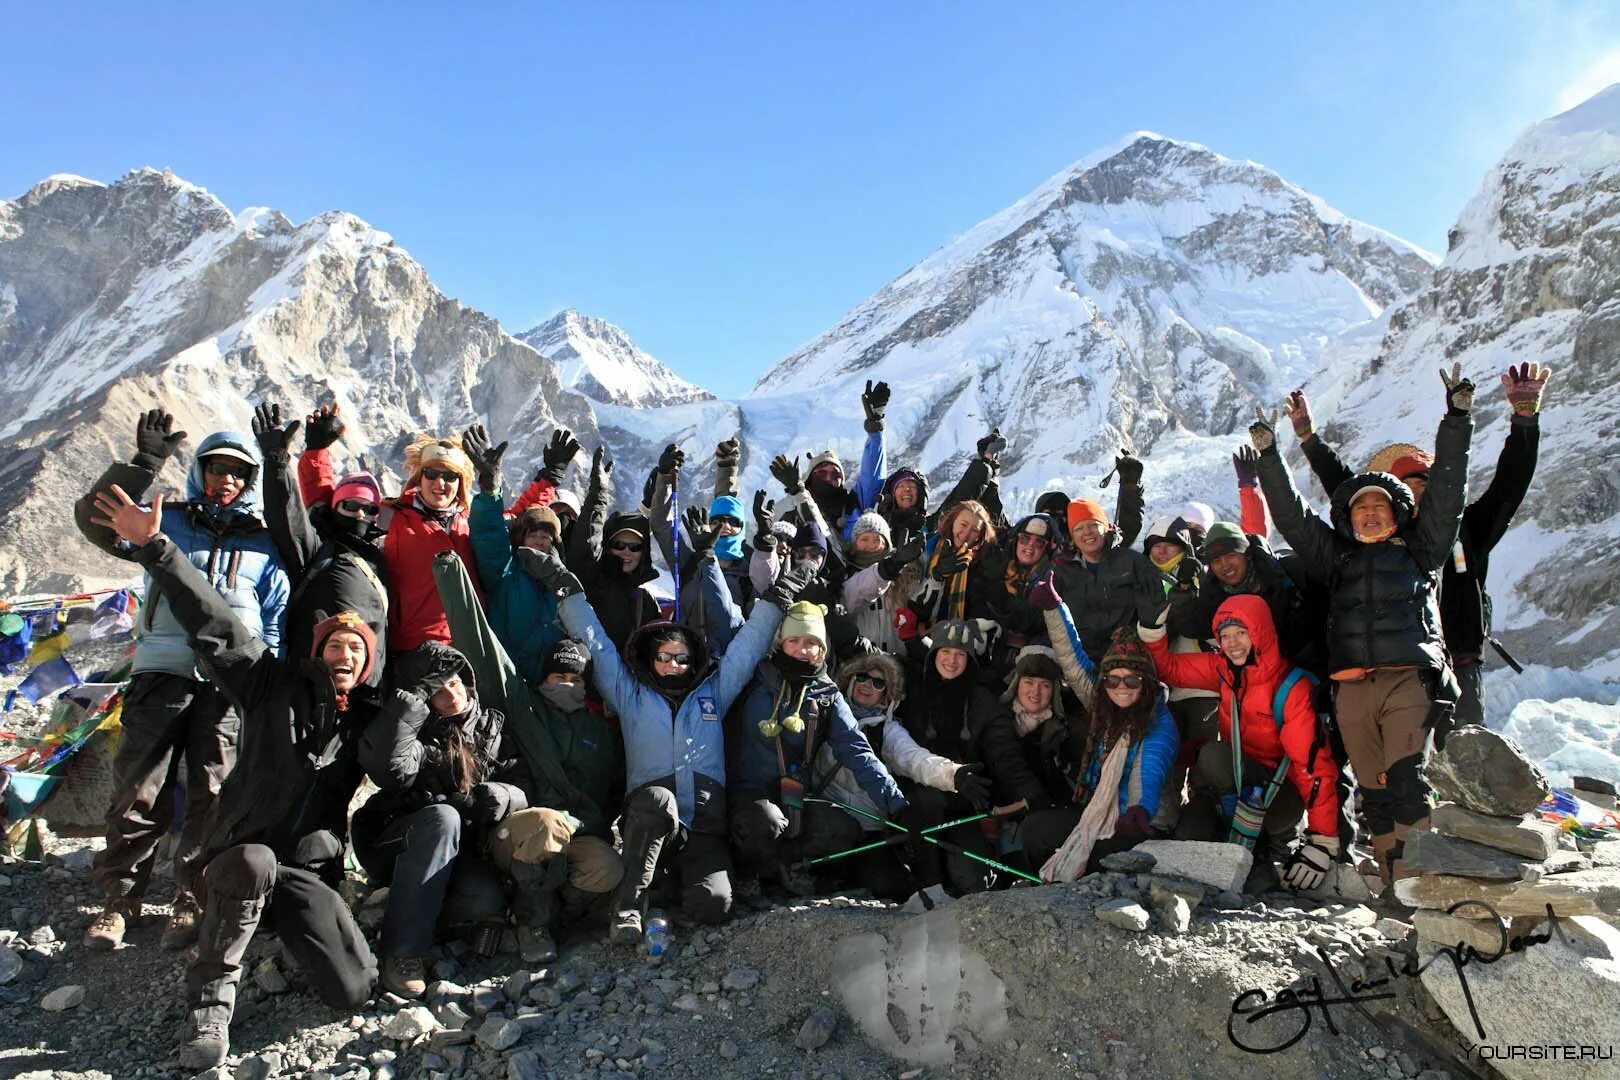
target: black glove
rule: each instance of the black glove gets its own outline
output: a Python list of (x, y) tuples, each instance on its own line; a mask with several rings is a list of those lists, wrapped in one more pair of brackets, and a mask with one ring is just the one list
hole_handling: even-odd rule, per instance
[(480, 491), (495, 493), (500, 487), (501, 463), (510, 443), (505, 441), (493, 447), (484, 425), (473, 425), (462, 434), (462, 445), (477, 474)]
[(327, 448), (340, 439), (345, 430), (345, 424), (339, 415), (339, 407), (334, 403), (321, 406), (306, 418), (305, 429), (305, 449), (310, 450), (319, 450)]
[(542, 467), (537, 474), (536, 479), (543, 479), (557, 486), (561, 485), (568, 465), (581, 449), (581, 445), (568, 429), (558, 428), (543, 451), (543, 462)]
[(1432, 703), (1427, 723), (1432, 732), (1435, 751), (1443, 751), (1448, 737), (1454, 726), (1455, 716), (1455, 708), (1453, 704), (1445, 702)]
[(712, 529), (707, 511), (697, 506), (688, 508), (682, 515), (683, 534), (687, 540), (687, 545), (693, 554), (700, 555), (712, 547), (716, 537)]
[(755, 545), (759, 550), (766, 551), (773, 550), (775, 545), (772, 512), (775, 500), (767, 500), (764, 491), (756, 490), (753, 501), (753, 512), (756, 524)]
[(811, 582), (813, 574), (789, 566), (763, 594), (763, 600), (773, 604), (785, 612)]
[(954, 544), (948, 539), (941, 539), (931, 571), (931, 575), (935, 581), (946, 582), (969, 564), (955, 553)]
[(664, 474), (671, 474), (679, 470), (684, 464), (685, 457), (684, 452), (674, 443), (666, 445), (657, 462), (657, 472)]
[(735, 436), (717, 445), (715, 455), (716, 468), (734, 468), (739, 467), (742, 449), (739, 438)]
[(172, 431), (174, 420), (173, 415), (155, 408), (143, 414), (138, 421), (136, 433), (136, 451), (131, 460), (135, 464), (154, 472), (160, 471), (168, 457), (172, 456), (180, 442), (186, 438), (186, 431), (176, 432)]
[(990, 780), (982, 774), (984, 766), (978, 763), (961, 765), (955, 770), (953, 780), (955, 792), (967, 799), (976, 809), (988, 806), (993, 798), (993, 788)]
[(493, 824), (506, 818), (510, 811), (510, 793), (504, 784), (479, 783), (473, 786), (468, 793), (471, 799), (470, 818), (475, 823)]
[(290, 457), (289, 445), (293, 437), (302, 425), (300, 421), (292, 420), (283, 427), (281, 411), (279, 404), (262, 403), (256, 407), (251, 426), (265, 460), (285, 463)]
[(1144, 463), (1128, 451), (1122, 449), (1115, 461), (1115, 468), (1122, 486), (1140, 487), (1143, 476)]
[(1262, 453), (1275, 446), (1275, 428), (1280, 414), (1275, 410), (1268, 416), (1262, 406), (1256, 405), (1257, 420), (1248, 427), (1251, 443), (1256, 451)]
[(601, 490), (605, 490), (614, 468), (613, 462), (607, 458), (607, 448), (603, 445), (599, 445), (593, 453), (591, 477), (589, 482), (591, 487)]
[(887, 382), (867, 380), (866, 387), (861, 399), (866, 416), (865, 429), (868, 433), (875, 433), (883, 430), (886, 408), (892, 394)]
[(1454, 365), (1449, 376), (1443, 368), (1439, 372), (1445, 387), (1448, 412), (1452, 415), (1465, 415), (1471, 412), (1476, 385), (1462, 374), (1460, 361)]
[(977, 451), (980, 457), (989, 462), (996, 463), (1000, 454), (1007, 448), (1007, 439), (1001, 435), (998, 428), (993, 428), (991, 432), (979, 440), (976, 445)]
[(921, 537), (915, 537), (888, 553), (878, 564), (880, 576), (885, 580), (891, 582), (898, 580), (906, 567), (915, 562), (920, 557), (923, 547)]
[(580, 581), (566, 566), (556, 552), (542, 552), (537, 549), (519, 546), (514, 556), (523, 570), (543, 585), (560, 600), (583, 591)]
[(779, 455), (771, 461), (770, 470), (771, 474), (783, 487), (788, 496), (795, 496), (803, 490), (803, 481), (801, 469), (796, 459), (791, 459), (784, 455)]

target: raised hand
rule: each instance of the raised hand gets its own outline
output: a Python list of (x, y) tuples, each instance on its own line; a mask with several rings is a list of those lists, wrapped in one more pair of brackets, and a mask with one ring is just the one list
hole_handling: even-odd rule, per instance
[(1251, 489), (1259, 487), (1258, 472), (1259, 452), (1250, 446), (1238, 447), (1231, 457), (1239, 489)]
[(684, 451), (679, 448), (677, 444), (671, 443), (665, 447), (657, 463), (657, 472), (667, 475), (675, 473), (684, 466), (685, 456)]
[(93, 505), (99, 516), (92, 516), (91, 520), (93, 524), (111, 529), (122, 539), (138, 547), (147, 544), (161, 532), (161, 518), (163, 506), (163, 496), (161, 492), (156, 495), (150, 510), (139, 506), (119, 485), (113, 484), (108, 491), (97, 491), (93, 498)]
[(1007, 440), (1001, 434), (997, 426), (990, 433), (978, 440), (976, 448), (980, 457), (993, 464), (998, 461), (999, 454), (1007, 448)]
[(319, 450), (326, 449), (341, 438), (346, 426), (339, 414), (339, 406), (334, 402), (319, 407), (306, 417), (305, 430), (305, 447), (309, 450)]
[(1455, 415), (1471, 412), (1476, 385), (1462, 374), (1461, 364), (1457, 361), (1449, 374), (1442, 368), (1439, 373), (1445, 387), (1448, 410)]
[(614, 466), (613, 462), (607, 458), (607, 449), (605, 445), (599, 445), (593, 453), (590, 486), (600, 489), (604, 489), (611, 476)]
[(136, 437), (136, 451), (132, 459), (133, 463), (155, 472), (160, 471), (164, 463), (178, 449), (178, 444), (186, 438), (187, 433), (183, 431), (173, 432), (174, 419), (171, 413), (155, 408), (143, 413), (137, 422)]
[(886, 554), (878, 564), (880, 576), (891, 582), (898, 580), (905, 568), (918, 560), (923, 550), (923, 543), (921, 537), (914, 537), (905, 543)]
[(1516, 415), (1533, 416), (1539, 412), (1543, 392), (1553, 373), (1551, 368), (1534, 363), (1525, 363), (1515, 366), (1510, 366), (1501, 378), (1509, 405)]
[(945, 582), (969, 565), (958, 555), (951, 540), (943, 537), (939, 542), (931, 573), (934, 581)]
[(1304, 391), (1300, 388), (1292, 391), (1284, 402), (1283, 409), (1292, 426), (1297, 438), (1303, 442), (1314, 433), (1314, 422), (1308, 399)]
[(505, 441), (493, 447), (484, 425), (474, 425), (463, 433), (462, 445), (477, 474), (480, 490), (486, 492), (498, 492), (500, 485), (501, 463), (510, 443)]
[(520, 547), (514, 552), (514, 557), (522, 569), (560, 599), (584, 590), (576, 575), (570, 572), (557, 553), (528, 547)]
[(301, 421), (293, 420), (283, 426), (280, 404), (262, 403), (256, 407), (251, 423), (251, 429), (266, 460), (286, 461), (289, 456), (289, 447), (293, 437), (302, 425)]
[(1144, 469), (1144, 463), (1127, 449), (1122, 449), (1115, 461), (1115, 468), (1122, 486), (1140, 487)]
[(1250, 439), (1255, 450), (1262, 453), (1275, 446), (1275, 427), (1280, 415), (1276, 409), (1268, 416), (1263, 407), (1256, 405), (1257, 420), (1249, 426)]
[(861, 400), (866, 415), (865, 430), (869, 433), (875, 433), (883, 430), (886, 409), (891, 397), (891, 392), (887, 382), (867, 380)]
[(1033, 581), (1029, 587), (1026, 597), (1029, 603), (1039, 611), (1055, 611), (1061, 602), (1061, 597), (1055, 584), (1055, 574), (1049, 571), (1044, 575)]
[(697, 506), (691, 506), (683, 513), (681, 518), (683, 533), (691, 550), (695, 553), (700, 554), (710, 549), (715, 541), (717, 525), (711, 523), (707, 511)]
[(801, 468), (797, 460), (783, 455), (779, 455), (772, 460), (770, 467), (771, 474), (783, 487), (788, 496), (795, 496), (803, 490), (803, 480)]
[(734, 468), (739, 465), (742, 451), (740, 440), (736, 435), (717, 445), (715, 453), (716, 467), (721, 468)]
[(813, 578), (813, 572), (807, 569), (801, 569), (789, 566), (765, 592), (762, 598), (785, 611), (794, 603)]
[(543, 451), (543, 465), (536, 478), (546, 480), (560, 487), (568, 465), (581, 449), (581, 445), (568, 429), (557, 428)]
[(773, 516), (774, 500), (767, 500), (764, 490), (756, 490), (753, 500), (753, 513), (755, 520), (755, 545), (761, 550), (770, 551), (774, 546)]

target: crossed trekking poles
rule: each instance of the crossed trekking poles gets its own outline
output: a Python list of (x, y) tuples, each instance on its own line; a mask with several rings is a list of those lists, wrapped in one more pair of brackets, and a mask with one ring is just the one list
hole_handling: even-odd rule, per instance
[(828, 805), (879, 823), (897, 832), (893, 835), (829, 855), (806, 860), (801, 865), (812, 867), (903, 842), (914, 835), (951, 853), (958, 854), (980, 863), (1038, 885), (1045, 884), (1039, 877), (944, 840), (935, 835), (957, 827), (1004, 815), (1010, 807), (997, 811), (982, 812), (914, 831), (886, 817), (822, 796), (806, 796), (804, 801)]

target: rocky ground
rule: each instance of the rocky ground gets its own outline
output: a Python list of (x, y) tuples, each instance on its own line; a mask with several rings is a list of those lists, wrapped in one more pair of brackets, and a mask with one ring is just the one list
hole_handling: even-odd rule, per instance
[[(398, 1077), (691, 1076), (735, 1075), (796, 1077), (1049, 1076), (1437, 1077), (1470, 1075), (1453, 1055), (1450, 1030), (1416, 979), (1397, 980), (1396, 996), (1359, 1011), (1343, 1005), (1316, 1019), (1295, 1047), (1266, 1056), (1242, 1052), (1227, 1037), (1233, 999), (1246, 989), (1274, 992), (1328, 972), (1310, 950), (1324, 947), (1345, 981), (1389, 956), (1398, 961), (1416, 948), (1408, 925), (1361, 904), (1326, 904), (1275, 895), (1256, 901), (1159, 875), (1109, 872), (1066, 886), (1023, 888), (961, 900), (922, 916), (859, 897), (745, 901), (734, 924), (719, 930), (677, 929), (674, 956), (654, 967), (637, 951), (602, 945), (600, 925), (582, 926), (552, 964), (528, 968), (510, 951), (483, 961), (454, 945), (438, 956), (427, 1001), (413, 1004), (382, 994), (357, 1015), (339, 1015), (311, 996), (269, 935), (256, 939), (233, 1033), (235, 1077), (340, 1076), (356, 1080)], [(172, 1057), (181, 1018), (182, 957), (157, 948), (162, 919), (155, 909), (114, 954), (91, 953), (78, 942), (96, 907), (87, 865), (99, 841), (52, 839), (45, 863), (6, 862), (0, 900), (0, 975), (8, 1048), (0, 1051), (0, 1076), (163, 1077), (178, 1075)], [(1283, 1042), (1306, 1018), (1294, 1010), (1256, 1026), (1246, 1043)], [(362, 923), (376, 924), (382, 905), (358, 890)], [(875, 1038), (861, 1029), (852, 1012), (893, 1029)]]

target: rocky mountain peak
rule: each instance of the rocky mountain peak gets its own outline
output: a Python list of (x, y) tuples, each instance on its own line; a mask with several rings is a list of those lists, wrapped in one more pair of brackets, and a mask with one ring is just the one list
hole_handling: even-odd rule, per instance
[(562, 384), (601, 404), (651, 408), (713, 399), (712, 393), (685, 380), (638, 347), (623, 329), (602, 319), (568, 309), (516, 337), (555, 361)]

